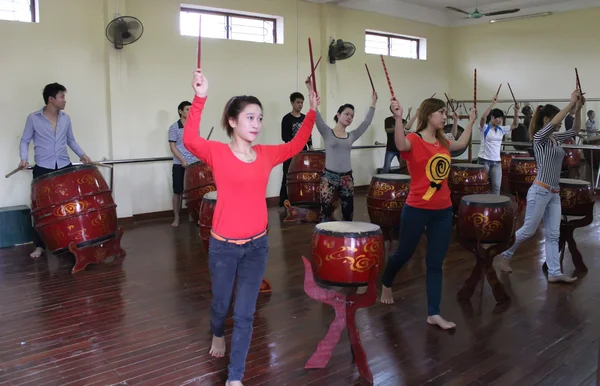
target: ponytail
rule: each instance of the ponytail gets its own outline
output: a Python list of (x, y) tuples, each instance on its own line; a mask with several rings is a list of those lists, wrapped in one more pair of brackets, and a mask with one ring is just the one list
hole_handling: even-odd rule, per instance
[(551, 104), (544, 105), (539, 105), (536, 109), (532, 117), (529, 127), (529, 138), (533, 141), (534, 136), (543, 126), (544, 118), (552, 119), (560, 112), (559, 108)]

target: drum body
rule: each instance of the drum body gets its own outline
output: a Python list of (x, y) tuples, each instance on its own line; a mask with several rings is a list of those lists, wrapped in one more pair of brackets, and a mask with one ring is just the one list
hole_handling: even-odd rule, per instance
[(359, 222), (333, 221), (317, 224), (314, 229), (312, 241), (312, 266), (316, 281), (322, 284), (327, 285), (347, 287), (364, 286), (368, 284), (372, 269), (379, 270), (384, 261), (384, 240), (381, 228), (375, 224)]
[(379, 174), (372, 177), (367, 194), (367, 208), (369, 216), (371, 222), (378, 225), (382, 228), (399, 228), (402, 209), (406, 201), (410, 188), (410, 183), (411, 179), (409, 175), (399, 174)]
[(217, 191), (212, 191), (205, 194), (202, 199), (199, 212), (199, 222), (200, 236), (203, 242), (206, 251), (208, 252), (210, 236), (212, 227), (212, 222), (216, 205), (217, 199)]
[(521, 157), (530, 157), (529, 153), (525, 151), (501, 151), (502, 180), (501, 187), (501, 192), (510, 192), (509, 182), (508, 177), (508, 172), (509, 174), (511, 159)]
[(594, 202), (594, 191), (590, 182), (582, 180), (560, 178), (560, 191), (562, 215), (575, 216), (585, 216), (589, 214)]
[(488, 179), (488, 175), (485, 166), (481, 165), (465, 163), (457, 163), (451, 165), (451, 169), (448, 181), (449, 187), (451, 191), (451, 198), (455, 214), (464, 195), (477, 194), (489, 193), (490, 188)]
[(118, 230), (117, 223), (116, 205), (112, 196), (112, 192), (99, 170), (94, 165), (78, 165), (53, 172), (36, 178), (32, 181), (31, 190), (32, 214), (37, 231), (49, 250), (56, 254), (60, 254), (68, 251), (68, 246), (72, 242), (79, 248), (104, 242), (116, 238)]
[[(580, 167), (581, 157), (581, 153), (579, 149), (568, 148), (564, 148), (565, 153), (565, 157), (564, 157), (562, 166), (562, 170), (577, 169)], [(575, 144), (575, 141), (572, 139), (568, 139), (564, 141), (563, 140), (563, 144)]]
[(203, 196), (208, 192), (216, 190), (216, 186), (214, 180), (211, 168), (207, 164), (202, 161), (197, 161), (187, 166), (185, 173), (183, 198), (186, 200), (186, 206), (195, 222), (199, 222), (199, 212)]
[(532, 157), (518, 157), (511, 160), (508, 176), (510, 192), (523, 198), (526, 197), (529, 188), (537, 176), (537, 165), (535, 159)]
[(325, 169), (325, 153), (321, 151), (303, 151), (292, 158), (287, 175), (287, 187), (288, 199), (293, 206), (320, 206), (320, 194), (319, 190), (321, 178)]
[(500, 195), (480, 194), (462, 196), (459, 209), (457, 229), (461, 239), (468, 242), (495, 243), (505, 243), (509, 241), (514, 232), (514, 211), (509, 197)]

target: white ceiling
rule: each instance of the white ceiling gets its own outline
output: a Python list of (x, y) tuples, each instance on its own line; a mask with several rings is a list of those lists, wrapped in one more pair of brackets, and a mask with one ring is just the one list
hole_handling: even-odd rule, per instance
[(367, 11), (429, 23), (442, 26), (456, 26), (480, 23), (488, 23), (490, 19), (497, 18), (521, 16), (543, 12), (559, 12), (596, 7), (600, 6), (600, 0), (478, 0), (478, 10), (482, 13), (492, 12), (516, 8), (520, 8), (519, 12), (502, 16), (490, 17), (484, 17), (472, 20), (465, 19), (466, 15), (445, 8), (449, 6), (458, 8), (470, 13), (475, 10), (475, 0), (305, 0), (311, 2), (337, 4), (338, 6)]

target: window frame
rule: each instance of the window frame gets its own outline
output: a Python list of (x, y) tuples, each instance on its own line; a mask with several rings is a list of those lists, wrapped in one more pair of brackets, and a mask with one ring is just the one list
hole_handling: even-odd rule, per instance
[[(0, 18), (0, 20), (5, 21), (21, 22), (32, 23), (36, 23), (40, 20), (38, 20), (37, 1), (39, 0), (29, 0), (30, 16), (30, 20), (24, 21), (21, 20), (7, 19)], [(10, 11), (10, 8), (7, 10)]]
[[(384, 56), (396, 57), (400, 58), (418, 60), (422, 60), (421, 55), (421, 39), (419, 38), (389, 33), (377, 32), (367, 30), (365, 33), (365, 40), (369, 35), (372, 36), (384, 37), (387, 38), (387, 54)], [(416, 42), (416, 57), (411, 57), (391, 55), (392, 45), (391, 39), (405, 40), (412, 42)], [(365, 51), (366, 49), (366, 43), (365, 45)]]
[(200, 18), (202, 14), (210, 15), (214, 15), (225, 16), (226, 20), (226, 38), (223, 40), (235, 40), (244, 41), (246, 40), (232, 39), (231, 36), (231, 27), (230, 18), (234, 17), (237, 18), (243, 18), (253, 20), (257, 20), (265, 22), (273, 22), (273, 27), (272, 31), (273, 35), (273, 42), (261, 42), (268, 44), (278, 44), (277, 37), (277, 19), (264, 16), (258, 16), (248, 15), (241, 13), (222, 11), (200, 9), (188, 7), (182, 5), (180, 8), (180, 15), (182, 11), (183, 12), (195, 13), (200, 14)]

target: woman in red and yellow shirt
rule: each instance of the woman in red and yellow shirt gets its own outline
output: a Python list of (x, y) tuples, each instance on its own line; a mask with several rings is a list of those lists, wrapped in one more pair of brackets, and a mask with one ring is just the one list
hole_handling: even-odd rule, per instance
[(402, 122), (403, 108), (397, 100), (393, 99), (390, 108), (396, 118), (395, 141), (402, 158), (406, 160), (409, 172), (411, 176), (410, 191), (402, 211), (398, 248), (389, 260), (382, 278), (383, 285), (381, 303), (391, 304), (394, 302), (391, 288), (395, 275), (412, 256), (423, 233), (427, 229), (427, 255), (426, 260), (427, 268), (426, 281), (428, 305), (427, 323), (446, 329), (454, 328), (455, 324), (442, 318), (439, 309), (442, 287), (442, 265), (450, 242), (452, 226), (452, 205), (447, 180), (450, 170), (451, 160), (450, 151), (463, 149), (468, 145), (474, 123), (477, 116), (475, 109), (471, 112), (470, 121), (460, 139), (456, 141), (447, 139), (443, 131), (447, 118), (447, 111), (445, 102), (439, 99), (431, 98), (423, 101), (419, 109), (419, 126), (415, 132), (405, 136)]

